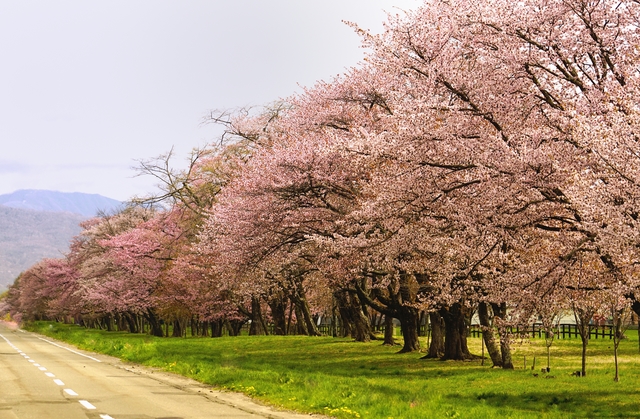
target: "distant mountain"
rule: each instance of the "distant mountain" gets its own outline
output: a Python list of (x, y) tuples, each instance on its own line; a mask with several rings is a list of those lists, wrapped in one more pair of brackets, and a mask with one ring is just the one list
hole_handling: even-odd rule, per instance
[(22, 272), (44, 258), (59, 258), (68, 252), (71, 239), (81, 232), (80, 222), (95, 216), (100, 212), (111, 213), (124, 206), (121, 202), (96, 194), (70, 193), (42, 190), (20, 190), (13, 193), (0, 195), (0, 291), (12, 282)]
[(9, 207), (21, 209), (28, 209), (37, 211), (60, 212), (66, 212), (78, 214), (88, 217), (96, 216), (99, 211), (107, 212), (108, 213), (121, 208), (123, 204), (119, 201), (96, 194), (74, 193), (68, 193), (44, 190), (19, 190), (13, 193), (0, 195), (0, 204)]
[(39, 261), (44, 258), (59, 258), (68, 252), (71, 239), (81, 231), (79, 223), (88, 218), (82, 215), (68, 212), (60, 212), (38, 211), (8, 207), (0, 205), (0, 290), (11, 284), (19, 274)]

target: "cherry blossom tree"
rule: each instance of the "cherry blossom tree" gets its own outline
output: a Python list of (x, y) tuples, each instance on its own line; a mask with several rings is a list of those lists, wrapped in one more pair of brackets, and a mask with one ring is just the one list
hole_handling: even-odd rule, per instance
[[(29, 318), (49, 310), (62, 314), (81, 297), (84, 312), (145, 316), (156, 326), (158, 313), (181, 329), (184, 319), (240, 324), (250, 318), (256, 331), (270, 317), (277, 333), (286, 333), (293, 318), (300, 333), (318, 334), (314, 317), (336, 302), (358, 341), (371, 338), (367, 309), (399, 320), (404, 337), (402, 352), (419, 351), (418, 318), (423, 310), (444, 321), (443, 359), (471, 358), (466, 342), (467, 319), (477, 306), (484, 329), (483, 335), (495, 366), (512, 367), (509, 328), (539, 314), (549, 337), (559, 312), (571, 306), (583, 331), (583, 374), (590, 320), (605, 298), (616, 302), (615, 314), (628, 305), (638, 308), (638, 185), (640, 181), (638, 83), (640, 4), (634, 0), (426, 0), (421, 8), (388, 18), (384, 32), (376, 36), (353, 25), (368, 52), (363, 63), (333, 80), (319, 83), (263, 112), (215, 113), (209, 120), (225, 125), (225, 141), (216, 146), (193, 151), (185, 171), (171, 168), (171, 153), (140, 163), (140, 171), (161, 181), (160, 193), (140, 199), (138, 204), (165, 204), (162, 212), (137, 207), (87, 223), (66, 261), (26, 273), (17, 288), (32, 288), (44, 301), (13, 298)], [(63, 291), (47, 295), (47, 280)]]
[[(438, 260), (438, 271), (445, 273), (440, 290), (464, 290), (454, 278), (497, 278), (481, 285), (497, 296), (504, 292), (498, 286), (518, 279), (538, 281), (574, 262), (577, 252), (592, 251), (599, 255), (610, 269), (632, 270), (635, 248), (631, 245), (637, 232), (632, 207), (615, 209), (636, 198), (633, 185), (635, 120), (635, 89), (637, 52), (629, 47), (637, 35), (637, 4), (633, 2), (492, 2), (432, 1), (405, 17), (392, 18), (382, 36), (363, 35), (374, 53), (367, 57), (371, 79), (378, 80), (377, 97), (382, 97), (394, 126), (379, 132), (367, 131), (367, 136), (355, 150), (375, 156), (377, 169), (368, 184), (373, 189), (362, 194), (372, 197), (364, 218), (386, 221), (396, 236), (403, 231), (396, 226), (411, 225), (411, 234), (432, 217), (448, 227), (448, 231), (431, 221), (423, 242), (432, 244), (430, 254), (442, 254), (432, 243), (455, 230), (458, 263)], [(536, 262), (547, 260), (532, 272), (531, 265), (511, 266), (509, 271), (490, 276), (491, 270), (506, 271), (497, 249), (509, 249), (510, 254), (528, 250), (523, 245), (547, 251), (536, 256)], [(539, 237), (547, 245), (527, 244), (517, 237), (530, 229), (526, 235)], [(412, 271), (424, 270), (425, 259), (416, 258)], [(513, 260), (524, 262), (522, 255)], [(633, 280), (628, 271), (625, 280)], [(539, 271), (539, 275), (523, 274)]]

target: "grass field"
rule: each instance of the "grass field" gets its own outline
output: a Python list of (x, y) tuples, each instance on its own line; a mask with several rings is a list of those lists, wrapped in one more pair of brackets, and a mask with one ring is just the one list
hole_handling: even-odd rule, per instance
[[(396, 354), (400, 347), (383, 347), (380, 342), (360, 343), (328, 337), (274, 336), (203, 338), (155, 338), (151, 336), (89, 330), (80, 327), (40, 321), (24, 328), (72, 343), (82, 348), (118, 357), (124, 360), (179, 373), (219, 388), (242, 392), (270, 404), (300, 411), (321, 413), (340, 418), (556, 418), (640, 418), (640, 358), (636, 331), (627, 331), (628, 338), (620, 344), (620, 382), (614, 383), (613, 344), (609, 339), (593, 339), (588, 347), (587, 377), (575, 377), (570, 374), (580, 369), (580, 338), (557, 340), (552, 348), (551, 371), (547, 374), (539, 370), (546, 365), (546, 350), (543, 339), (526, 340), (513, 345), (516, 370), (491, 369), (488, 359), (482, 367), (480, 361), (458, 362), (419, 359), (421, 354)], [(469, 338), (470, 349), (476, 354), (481, 354), (480, 338)], [(530, 368), (535, 355), (536, 371)], [(524, 370), (524, 356), (528, 366)]]

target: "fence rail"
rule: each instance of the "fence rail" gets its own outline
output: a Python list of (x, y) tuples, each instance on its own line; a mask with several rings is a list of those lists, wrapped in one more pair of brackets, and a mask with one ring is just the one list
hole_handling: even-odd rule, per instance
[[(548, 335), (541, 324), (533, 324), (529, 327), (512, 327), (510, 332), (516, 335), (525, 336), (532, 338), (544, 338)], [(557, 328), (553, 330), (556, 339), (569, 339), (581, 337), (576, 324), (559, 324)], [(590, 331), (590, 338), (599, 339), (613, 339), (615, 331), (613, 325), (592, 325)], [(480, 325), (471, 325), (469, 328), (469, 336), (476, 337), (481, 337), (482, 333), (482, 329)], [(420, 326), (419, 336), (428, 336), (431, 332), (430, 324)], [(318, 328), (322, 334), (331, 335), (333, 330), (331, 325), (322, 325)], [(384, 334), (385, 329), (384, 324), (374, 328), (375, 332)], [(402, 336), (401, 328), (395, 327), (394, 336)], [(341, 335), (341, 326), (337, 325), (336, 330), (337, 334)]]
[[(538, 337), (539, 338), (547, 337), (547, 333), (544, 329), (541, 324), (534, 324), (528, 328), (521, 328), (519, 327), (511, 328), (511, 333), (528, 336), (532, 338)], [(567, 339), (576, 338), (580, 336), (577, 325), (573, 324), (561, 324), (554, 330), (555, 338)], [(592, 325), (590, 328), (590, 338), (603, 338), (613, 339), (614, 335), (614, 327), (611, 325)], [(470, 328), (470, 335), (474, 337), (480, 337), (482, 333), (481, 325), (472, 325)]]
[[(537, 323), (527, 327), (512, 327), (510, 332), (516, 335), (525, 336), (532, 338), (543, 338), (547, 336), (542, 324)], [(562, 339), (567, 339), (578, 338), (580, 335), (576, 324), (559, 324), (556, 330), (554, 329), (555, 338)], [(596, 339), (602, 339), (606, 338), (613, 339), (615, 331), (612, 325), (591, 325), (590, 337)], [(342, 335), (342, 324), (333, 325), (327, 324), (321, 324), (317, 327), (320, 333), (331, 336), (335, 333), (338, 336)], [(469, 336), (474, 337), (480, 337), (482, 334), (482, 329), (480, 325), (474, 324), (469, 327)], [(419, 336), (430, 336), (431, 332), (430, 323), (420, 325)], [(377, 333), (384, 334), (385, 330), (385, 325), (373, 326), (373, 329)], [(398, 326), (394, 326), (394, 336), (402, 336), (401, 330)], [(248, 334), (249, 328), (249, 324), (244, 324), (241, 329), (241, 333)], [(274, 334), (273, 325), (267, 325), (269, 334)]]

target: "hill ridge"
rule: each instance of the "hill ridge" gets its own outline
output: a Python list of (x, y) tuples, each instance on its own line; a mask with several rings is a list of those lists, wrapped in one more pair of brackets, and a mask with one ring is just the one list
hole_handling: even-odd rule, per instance
[(95, 216), (101, 211), (111, 213), (123, 207), (123, 203), (97, 194), (89, 194), (77, 192), (68, 193), (55, 191), (27, 189), (0, 195), (0, 291), (14, 281), (19, 274), (44, 258), (59, 258), (68, 252), (72, 238), (81, 232), (80, 222)]
[(92, 194), (77, 192), (63, 192), (47, 190), (31, 189), (25, 189), (6, 194), (0, 195), (0, 205), (13, 208), (52, 212), (67, 212), (81, 215), (85, 217), (95, 217), (100, 211), (109, 212), (116, 211), (124, 206), (122, 202), (97, 194)]

